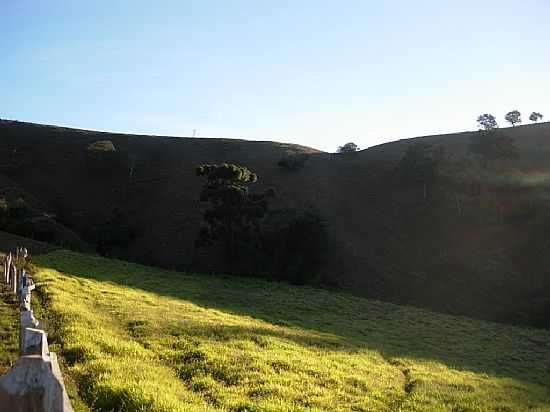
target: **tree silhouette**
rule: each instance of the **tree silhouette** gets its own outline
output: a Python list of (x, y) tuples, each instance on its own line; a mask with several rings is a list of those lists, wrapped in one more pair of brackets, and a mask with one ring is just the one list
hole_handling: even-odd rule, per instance
[(521, 115), (519, 111), (518, 110), (514, 110), (510, 112), (508, 112), (505, 116), (505, 120), (512, 124), (513, 128), (514, 127), (516, 123), (521, 123)]
[(414, 143), (407, 148), (403, 157), (398, 164), (396, 170), (401, 183), (412, 185), (418, 185), (422, 186), (423, 199), (426, 199), (428, 195), (428, 189), (435, 185), (438, 173), (438, 165), (442, 156), (442, 152), (434, 150), (432, 145), (424, 143)]
[(355, 152), (359, 150), (359, 148), (355, 143), (351, 142), (347, 143), (342, 146), (339, 146), (337, 150), (338, 153), (350, 153)]
[(478, 115), (477, 122), (482, 129), (487, 130), (491, 130), (498, 127), (498, 125), (494, 116), (490, 114), (483, 114), (479, 116)]
[(273, 191), (271, 190), (262, 195), (250, 193), (248, 185), (257, 181), (257, 175), (244, 166), (224, 163), (225, 164), (206, 164), (196, 167), (196, 176), (204, 176), (207, 180), (201, 192), (200, 200), (211, 204), (204, 214), (204, 219), (207, 226), (201, 229), (198, 241), (199, 246), (209, 245), (216, 241), (220, 241), (224, 246), (227, 262), (229, 266), (229, 271), (232, 272), (234, 263), (239, 256), (239, 245), (249, 241), (252, 233), (260, 230), (260, 221), (264, 216), (267, 210), (267, 197), (273, 195)]
[(532, 122), (537, 122), (538, 120), (542, 120), (543, 116), (541, 113), (537, 112), (532, 112), (529, 118)]
[(481, 161), (481, 165), (485, 168), (495, 161), (500, 160), (510, 160), (517, 159), (519, 155), (513, 139), (496, 131), (484, 132), (483, 131), (477, 133), (472, 136), (469, 142), (468, 148), (470, 152)]

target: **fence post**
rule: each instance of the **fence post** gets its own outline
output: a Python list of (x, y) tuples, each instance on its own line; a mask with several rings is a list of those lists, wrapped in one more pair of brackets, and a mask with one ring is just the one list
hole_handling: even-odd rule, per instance
[(4, 257), (4, 281), (9, 284), (9, 289), (18, 297), (20, 326), (19, 335), (19, 359), (7, 374), (0, 377), (0, 411), (21, 412), (73, 412), (64, 384), (55, 353), (49, 351), (46, 332), (40, 328), (38, 321), (34, 317), (31, 305), (31, 292), (35, 289), (35, 285), (24, 269), (26, 261), (29, 255), (27, 249), (23, 247), (18, 247)]
[(25, 330), (29, 328), (37, 328), (38, 322), (34, 317), (32, 311), (22, 311), (20, 314), (20, 322), (19, 345), (19, 352), (21, 357), (24, 351), (24, 347), (23, 338), (25, 334)]
[(17, 295), (17, 277), (18, 279), (17, 269), (15, 265), (12, 265), (12, 285), (11, 283), (13, 293), (16, 295)]
[(6, 280), (6, 285), (9, 285), (10, 283), (12, 259), (11, 251), (6, 257), (6, 274), (5, 272)]

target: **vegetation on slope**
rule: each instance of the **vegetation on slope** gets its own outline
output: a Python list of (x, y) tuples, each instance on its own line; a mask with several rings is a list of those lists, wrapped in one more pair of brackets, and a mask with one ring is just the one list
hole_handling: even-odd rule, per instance
[(12, 291), (0, 282), (0, 375), (5, 374), (17, 360), (18, 354), (18, 336), (19, 332), (18, 327), (18, 316), (17, 302), (13, 295)]
[(93, 410), (210, 411), (450, 411), (550, 411), (550, 332), (502, 325), (459, 317), (446, 316), (412, 308), (366, 300), (340, 293), (234, 277), (185, 274), (63, 251), (35, 257), (39, 293), (44, 297), (49, 312), (58, 320), (55, 332), (71, 375), (77, 383), (81, 395)]
[[(199, 249), (196, 242), (207, 206), (199, 200), (203, 183), (193, 175), (197, 164), (236, 163), (258, 173), (257, 193), (272, 187), (276, 190), (265, 219), (272, 226), (264, 232), (268, 246), (261, 250), (243, 250), (239, 257), (252, 257), (257, 261), (235, 264), (234, 272), (293, 280), (322, 283), (342, 287), (366, 297), (497, 321), (550, 328), (550, 254), (546, 253), (550, 219), (546, 216), (550, 205), (550, 128), (548, 123), (481, 132), (469, 132), (402, 140), (347, 154), (328, 154), (293, 145), (221, 139), (177, 138), (112, 134), (5, 121), (0, 121), (0, 186), (6, 179), (17, 186), (17, 191), (38, 213), (27, 220), (36, 223), (25, 235), (52, 235), (53, 243), (71, 248), (82, 238), (104, 255), (180, 270), (227, 273), (229, 267), (221, 262), (219, 248)], [(326, 249), (318, 273), (306, 273), (301, 256), (308, 251)], [(308, 238), (318, 239), (315, 233), (327, 232), (328, 240), (316, 246), (293, 235), (305, 226), (321, 228)], [(89, 151), (90, 144), (110, 141), (116, 151)], [(50, 217), (50, 230), (44, 230), (44, 212)], [(297, 243), (302, 249), (293, 256), (288, 255)], [(264, 261), (264, 255), (275, 257)]]

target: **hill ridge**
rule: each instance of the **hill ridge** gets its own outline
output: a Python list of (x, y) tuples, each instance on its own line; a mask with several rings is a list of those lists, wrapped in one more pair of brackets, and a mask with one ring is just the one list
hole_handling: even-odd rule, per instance
[[(544, 326), (550, 309), (547, 269), (550, 265), (544, 254), (546, 218), (550, 188), (543, 176), (550, 176), (550, 123), (499, 129), (499, 135), (508, 136), (517, 148), (518, 157), (486, 170), (477, 165), (469, 147), (471, 140), (481, 135), (475, 132), (415, 138), (388, 143), (350, 154), (312, 153), (298, 171), (285, 170), (278, 165), (294, 146), (276, 143), (192, 138), (166, 139), (94, 132), (74, 133), (70, 130), (2, 121), (0, 125), (0, 172), (42, 203), (46, 211), (55, 213), (58, 223), (69, 228), (87, 242), (97, 246), (98, 231), (118, 216), (136, 235), (131, 241), (114, 249), (109, 253), (134, 261), (178, 269), (223, 272), (223, 267), (214, 251), (197, 253), (195, 241), (202, 222), (205, 205), (199, 201), (202, 181), (194, 175), (197, 164), (229, 162), (246, 165), (261, 177), (255, 186), (258, 192), (273, 187), (277, 193), (270, 206), (273, 210), (297, 212), (314, 209), (327, 224), (331, 247), (318, 276), (364, 296), (492, 320)], [(434, 188), (424, 194), (417, 182), (405, 182), (395, 169), (409, 147), (420, 140), (446, 152), (444, 171)], [(99, 165), (87, 155), (87, 145), (108, 138), (117, 149), (118, 163)]]

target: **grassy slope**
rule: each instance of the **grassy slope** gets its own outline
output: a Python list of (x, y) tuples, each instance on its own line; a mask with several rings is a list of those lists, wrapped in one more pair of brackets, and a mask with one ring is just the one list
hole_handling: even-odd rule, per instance
[(211, 410), (250, 411), (550, 411), (550, 331), (524, 329), (464, 318), (441, 315), (412, 308), (365, 300), (340, 293), (239, 278), (184, 274), (62, 251), (35, 257), (37, 268), (36, 279), (50, 311), (62, 324), (53, 332), (83, 397), (95, 410), (207, 411)]
[[(532, 319), (547, 307), (548, 274), (545, 247), (532, 248), (544, 234), (538, 233), (539, 222), (526, 216), (514, 223), (513, 214), (527, 210), (535, 203), (546, 209), (550, 203), (550, 123), (517, 127), (501, 130), (515, 139), (521, 157), (514, 164), (512, 184), (507, 191), (449, 192), (443, 199), (425, 203), (419, 191), (397, 186), (389, 174), (408, 146), (419, 141), (430, 143), (459, 158), (465, 151), (472, 132), (403, 140), (374, 147), (349, 156), (314, 152), (303, 169), (296, 172), (281, 170), (276, 164), (288, 150), (307, 151), (311, 149), (277, 143), (219, 139), (171, 138), (103, 133), (24, 123), (0, 121), (0, 173), (40, 201), (46, 211), (57, 214), (60, 220), (82, 237), (90, 240), (96, 228), (120, 210), (136, 232), (138, 237), (126, 247), (123, 254), (127, 259), (172, 268), (188, 268), (192, 265), (205, 272), (216, 271), (216, 255), (197, 253), (194, 247), (205, 205), (197, 201), (203, 181), (194, 175), (194, 168), (198, 163), (230, 161), (247, 165), (259, 173), (258, 190), (273, 186), (277, 194), (272, 207), (302, 209), (314, 204), (328, 223), (332, 246), (324, 271), (358, 294), (390, 301), (415, 305), (441, 311), (501, 321), (537, 324)], [(115, 173), (97, 173), (86, 162), (86, 146), (101, 138), (113, 140), (122, 163)], [(540, 277), (534, 282), (526, 281), (533, 273)], [(129, 175), (129, 165), (134, 165), (133, 176)], [(456, 210), (459, 199), (462, 211)]]
[(18, 330), (17, 305), (12, 292), (0, 282), (0, 375), (5, 374), (18, 358)]

